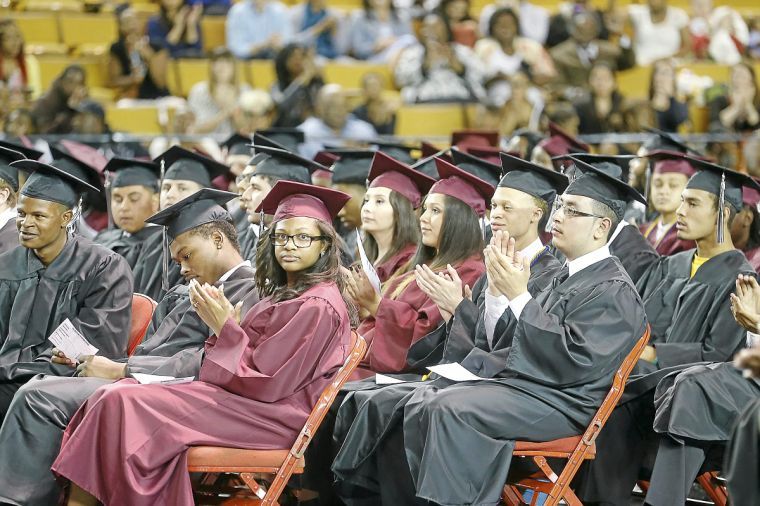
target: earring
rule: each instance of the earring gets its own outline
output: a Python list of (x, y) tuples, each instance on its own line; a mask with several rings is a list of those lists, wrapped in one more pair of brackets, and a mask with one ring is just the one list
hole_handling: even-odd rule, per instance
[(319, 256), (320, 256), (320, 258), (324, 256), (325, 252), (326, 251), (322, 251)]
[(222, 245), (217, 243), (216, 246), (217, 249), (220, 250), (222, 249)]

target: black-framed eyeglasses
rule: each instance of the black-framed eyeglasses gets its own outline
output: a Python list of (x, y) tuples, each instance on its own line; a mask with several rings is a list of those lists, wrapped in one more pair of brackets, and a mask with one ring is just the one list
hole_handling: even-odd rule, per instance
[(275, 246), (284, 247), (291, 239), (296, 248), (309, 248), (314, 240), (324, 240), (328, 238), (325, 236), (312, 236), (303, 233), (291, 235), (280, 233), (272, 233), (270, 236), (272, 242)]
[(607, 217), (599, 215), (596, 214), (583, 212), (578, 210), (573, 207), (569, 207), (564, 203), (556, 200), (554, 212), (557, 213), (561, 210), (565, 216), (569, 218), (582, 217), (590, 217), (604, 219)]

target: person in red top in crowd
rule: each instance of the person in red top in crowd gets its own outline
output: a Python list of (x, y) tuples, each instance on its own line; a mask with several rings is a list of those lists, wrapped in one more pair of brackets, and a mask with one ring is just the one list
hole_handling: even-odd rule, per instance
[(743, 188), (742, 196), (743, 208), (738, 212), (733, 220), (730, 228), (732, 239), (736, 248), (743, 251), (749, 262), (756, 272), (760, 273), (760, 213), (757, 208), (760, 203), (760, 192), (750, 188)]

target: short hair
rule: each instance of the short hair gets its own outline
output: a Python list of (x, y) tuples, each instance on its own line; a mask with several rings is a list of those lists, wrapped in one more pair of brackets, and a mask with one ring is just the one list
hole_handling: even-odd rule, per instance
[(620, 221), (614, 211), (610, 207), (603, 203), (593, 199), (591, 201), (591, 211), (592, 213), (603, 217), (609, 219), (611, 223), (609, 231), (608, 230), (607, 240), (608, 242), (618, 225)]
[(198, 235), (206, 239), (211, 238), (213, 232), (217, 231), (225, 236), (235, 250), (240, 254), (240, 245), (238, 239), (237, 231), (232, 221), (222, 220), (217, 220), (199, 226), (191, 230), (191, 235)]
[[(731, 203), (725, 200), (724, 205), (729, 208), (729, 216), (726, 224), (730, 227), (739, 211), (739, 210), (734, 207)], [(719, 196), (712, 194), (710, 194), (713, 204), (713, 209), (717, 212), (721, 211), (718, 208), (718, 204)]]
[(6, 188), (9, 192), (9, 196), (6, 204), (10, 207), (15, 207), (17, 202), (17, 197), (16, 193), (9, 183), (4, 180), (0, 177), (0, 190), (5, 190)]

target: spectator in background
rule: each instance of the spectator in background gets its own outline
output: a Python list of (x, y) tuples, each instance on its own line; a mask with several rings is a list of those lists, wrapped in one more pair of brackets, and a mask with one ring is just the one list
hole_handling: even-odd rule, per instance
[(232, 121), (232, 116), (241, 93), (250, 88), (247, 84), (238, 82), (236, 67), (233, 55), (226, 48), (220, 47), (213, 51), (210, 59), (208, 80), (196, 83), (191, 89), (188, 95), (188, 105), (194, 114), (195, 120), (192, 132), (197, 133), (213, 133), (228, 136), (234, 132)]
[(116, 9), (119, 32), (119, 39), (110, 46), (108, 65), (107, 69), (110, 87), (117, 89), (118, 98), (154, 99), (170, 95), (167, 86), (168, 50), (158, 45), (151, 45), (149, 38), (144, 35), (144, 28), (134, 10), (127, 5), (123, 5)]
[(712, 0), (691, 0), (691, 18), (689, 26), (691, 49), (696, 58), (705, 59), (710, 58), (718, 63), (732, 65), (739, 62), (746, 46), (749, 42), (749, 29), (739, 13), (727, 6), (721, 6), (713, 9)]
[(585, 100), (575, 103), (575, 108), (579, 118), (578, 133), (583, 134), (593, 134), (609, 132), (621, 132), (625, 130), (623, 112), (625, 108), (625, 98), (618, 92), (616, 79), (614, 70), (605, 63), (596, 63), (591, 69), (589, 76), (589, 84), (590, 94)]
[(490, 19), (486, 36), (475, 44), (475, 53), (483, 63), (485, 80), (489, 100), (492, 104), (502, 106), (510, 96), (510, 88), (509, 81), (516, 72), (524, 69), (532, 80), (539, 84), (545, 83), (554, 77), (556, 73), (552, 59), (541, 45), (530, 39), (518, 36), (519, 24), (518, 18), (514, 11), (508, 8), (503, 8), (495, 11)]
[(102, 106), (94, 101), (87, 99), (80, 103), (72, 120), (72, 133), (79, 135), (102, 135), (110, 133), (110, 129), (106, 121), (105, 112)]
[(758, 90), (758, 85), (753, 65), (746, 63), (741, 63), (732, 67), (730, 73), (730, 81), (726, 93), (715, 98), (708, 103), (710, 126), (710, 131), (717, 132), (725, 131), (732, 132), (752, 131), (760, 127), (760, 94)]
[(395, 104), (393, 104), (382, 95), (385, 88), (386, 80), (384, 76), (375, 72), (368, 72), (362, 78), (361, 84), (363, 100), (363, 104), (354, 109), (353, 114), (356, 118), (371, 124), (379, 135), (393, 135), (395, 131), (396, 116), (395, 109)]
[(510, 137), (515, 130), (531, 128), (536, 126), (544, 103), (531, 98), (528, 93), (530, 84), (528, 77), (523, 71), (518, 70), (510, 77), (511, 94), (510, 98), (501, 109), (499, 128), (500, 136), (506, 138)]
[(746, 49), (748, 57), (752, 59), (760, 59), (760, 15), (755, 15), (750, 17), (748, 22), (749, 34), (748, 44)]
[(479, 38), (478, 25), (471, 15), (470, 12), (471, 5), (469, 0), (440, 0), (439, 9), (444, 18), (447, 22), (456, 42), (469, 47), (473, 47)]
[(291, 18), (294, 40), (308, 47), (315, 47), (318, 56), (329, 59), (336, 58), (339, 54), (336, 37), (340, 15), (327, 7), (327, 0), (308, 0), (291, 8)]
[(226, 37), (227, 47), (237, 58), (246, 59), (265, 59), (274, 58), (278, 51), (292, 39), (291, 23), (287, 9), (281, 2), (272, 0), (243, 0), (234, 4), (229, 10), (226, 21)]
[(406, 49), (400, 54), (394, 71), (396, 83), (401, 89), (402, 99), (407, 102), (434, 102), (479, 101), (485, 98), (485, 91), (482, 85), (483, 73), (482, 64), (471, 49), (454, 42), (452, 33), (444, 18), (440, 14), (432, 13), (424, 17), (419, 43)]
[(292, 43), (285, 46), (278, 54), (274, 62), (276, 75), (276, 82), (272, 85), (271, 94), (276, 106), (277, 115), (273, 126), (289, 128), (296, 127), (313, 114), (316, 97), (324, 82), (314, 60), (313, 51), (304, 45)]
[(634, 30), (633, 44), (638, 66), (644, 66), (660, 59), (688, 53), (690, 47), (688, 26), (689, 20), (688, 15), (682, 9), (668, 6), (666, 0), (647, 0), (646, 5), (628, 5), (628, 16)]
[(528, 129), (518, 129), (512, 133), (504, 145), (503, 150), (509, 153), (517, 153), (518, 158), (529, 160), (534, 149), (545, 137), (543, 134), (537, 131)]
[(305, 137), (305, 142), (300, 148), (301, 155), (312, 160), (317, 153), (323, 149), (325, 144), (341, 144), (344, 139), (355, 140), (364, 140), (376, 138), (377, 133), (371, 124), (353, 117), (348, 110), (348, 106), (344, 90), (338, 84), (326, 84), (318, 93), (315, 110), (315, 115), (303, 122), (298, 128), (304, 131)]
[(635, 56), (626, 40), (621, 38), (619, 46), (599, 39), (600, 27), (598, 20), (592, 12), (584, 12), (573, 16), (570, 28), (571, 38), (551, 49), (550, 54), (554, 61), (558, 74), (555, 84), (561, 89), (566, 86), (588, 90), (589, 76), (592, 67), (598, 63), (604, 63), (618, 71), (630, 68), (635, 64)]
[(689, 112), (687, 103), (678, 99), (677, 94), (676, 67), (672, 59), (656, 60), (652, 65), (652, 70), (649, 88), (649, 100), (656, 116), (656, 127), (667, 132), (674, 132), (689, 119)]
[(497, 10), (503, 8), (510, 8), (519, 16), (520, 26), (519, 32), (521, 36), (528, 38), (542, 45), (546, 42), (548, 33), (550, 16), (548, 10), (525, 1), (511, 0), (496, 0), (494, 3), (484, 6), (480, 13), (479, 24), (479, 30), (481, 34), (487, 34), (491, 16)]
[(356, 12), (350, 21), (348, 36), (348, 53), (358, 59), (379, 62), (391, 62), (401, 50), (414, 42), (411, 24), (401, 13), (397, 11), (391, 0), (363, 0), (363, 9)]
[(203, 3), (195, 3), (191, 5), (182, 0), (159, 0), (159, 13), (148, 20), (147, 30), (151, 46), (166, 48), (172, 58), (190, 57), (202, 55), (202, 42), (199, 22), (203, 9)]
[(2, 19), (0, 23), (0, 82), (9, 94), (21, 94), (25, 101), (37, 98), (41, 91), (39, 64), (34, 56), (25, 54), (23, 35), (13, 19)]
[(599, 33), (598, 38), (602, 40), (609, 40), (609, 34), (604, 21), (604, 15), (600, 10), (593, 7), (588, 0), (576, 0), (578, 1), (564, 2), (559, 4), (557, 13), (551, 17), (549, 24), (549, 30), (545, 45), (549, 48), (556, 46), (567, 40), (571, 37), (570, 28), (574, 16), (581, 13), (587, 13), (592, 15), (596, 20), (599, 27)]
[(37, 132), (34, 117), (29, 109), (23, 108), (17, 108), (10, 112), (5, 119), (3, 130), (4, 134), (8, 137), (17, 138), (36, 134)]
[(76, 109), (79, 105), (88, 95), (88, 90), (86, 84), (86, 73), (83, 67), (75, 64), (67, 66), (53, 82), (50, 88), (36, 103), (32, 111), (38, 125), (39, 133), (44, 134), (63, 134), (72, 132), (71, 121), (76, 113)]
[(236, 133), (247, 136), (252, 135), (255, 131), (271, 128), (275, 114), (275, 104), (271, 97), (266, 91), (258, 89), (254, 89), (245, 91), (241, 93), (232, 117), (234, 129)]

